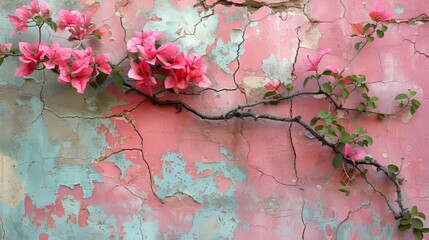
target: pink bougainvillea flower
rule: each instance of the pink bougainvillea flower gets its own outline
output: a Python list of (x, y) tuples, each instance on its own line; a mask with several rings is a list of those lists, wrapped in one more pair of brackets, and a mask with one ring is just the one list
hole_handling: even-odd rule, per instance
[(139, 58), (141, 61), (145, 61), (151, 65), (155, 65), (156, 64), (158, 51), (155, 47), (155, 45), (148, 45), (148, 44), (144, 46), (140, 45), (137, 45), (138, 51), (139, 55), (140, 54)]
[(352, 30), (353, 34), (355, 34), (359, 36), (363, 36), (364, 35), (363, 32), (363, 27), (364, 29), (363, 23), (356, 23), (358, 24), (353, 24), (352, 26)]
[[(94, 32), (96, 25), (91, 22), (93, 15), (90, 11), (87, 15), (83, 15), (78, 11), (69, 11), (62, 8), (58, 13), (60, 19), (56, 23), (59, 31), (63, 31), (67, 28), (71, 35), (69, 39), (72, 40), (82, 40), (86, 37), (90, 35)], [(102, 29), (98, 29), (99, 35), (104, 30), (104, 26)]]
[(107, 24), (103, 24), (92, 32), (92, 35), (102, 37), (100, 36), (104, 36), (107, 32), (108, 33), (110, 28), (109, 27)]
[(341, 69), (339, 67), (335, 66), (327, 66), (326, 65), (325, 70), (332, 71), (330, 72), (334, 75), (336, 75), (341, 72)]
[(94, 57), (96, 68), (97, 69), (106, 74), (110, 74), (112, 70), (112, 68), (109, 62), (109, 54), (99, 54)]
[(33, 73), (35, 69), (36, 69), (38, 65), (43, 59), (46, 53), (43, 51), (43, 47), (39, 47), (39, 42), (34, 43), (33, 47), (29, 43), (25, 42), (20, 42), (19, 44), (19, 48), (22, 54), (23, 55), (19, 58), (23, 63), (24, 61), (24, 65), (19, 66), (16, 70), (15, 73), (16, 76), (27, 76)]
[(76, 25), (77, 26), (70, 26), (68, 31), (72, 34), (71, 35), (70, 39), (75, 40), (82, 40), (89, 35), (92, 34), (96, 26), (92, 23), (91, 22), (93, 14), (90, 11), (88, 14), (81, 16), (81, 17)]
[(170, 74), (165, 80), (165, 88), (168, 89), (173, 89), (175, 93), (179, 93), (179, 89), (181, 90), (185, 89), (189, 86), (189, 82), (188, 82), (186, 69), (179, 69), (175, 71), (173, 70), (171, 70)]
[(179, 50), (179, 46), (173, 43), (166, 43), (168, 44), (164, 44), (157, 50), (157, 54), (156, 56), (161, 63), (163, 64), (163, 68), (166, 69), (176, 69), (183, 68), (186, 63), (185, 59), (184, 59), (183, 55), (176, 55)]
[(26, 8), (25, 7), (21, 7), (16, 9), (16, 16), (10, 15), (8, 15), (9, 19), (11, 23), (15, 28), (10, 32), (10, 36), (11, 36), (16, 32), (23, 32), (27, 30), (28, 26), (27, 22), (28, 20), (32, 15), (30, 11)]
[(185, 52), (184, 52), (176, 57), (182, 58), (182, 56), (185, 61), (185, 65), (183, 67), (176, 70), (171, 70), (165, 81), (165, 89), (173, 89), (177, 93), (181, 90), (185, 89), (191, 85), (195, 85), (199, 87), (206, 87), (210, 86), (211, 82), (205, 75), (207, 71), (207, 65), (203, 64), (201, 56), (194, 54), (189, 55)]
[(270, 92), (277, 91), (282, 85), (282, 83), (277, 79), (272, 79), (272, 80), (265, 84), (264, 86), (266, 90)]
[(56, 21), (57, 26), (59, 31), (64, 31), (66, 27), (76, 27), (80, 20), (81, 22), (82, 14), (78, 11), (69, 11), (65, 9), (61, 9), (58, 11), (58, 15), (60, 19)]
[(37, 14), (44, 19), (46, 19), (51, 18), (52, 14), (52, 10), (51, 6), (44, 1), (43, 0), (40, 4), (38, 0), (33, 0), (29, 5), (29, 9), (28, 9), (32, 15)]
[(211, 84), (210, 80), (206, 77), (207, 69), (207, 65), (203, 64), (201, 56), (194, 54), (187, 55), (186, 51), (184, 51), (183, 54), (185, 58), (186, 62), (186, 67), (188, 75), (188, 81), (194, 84), (199, 87), (209, 87)]
[(361, 148), (359, 148), (353, 149), (350, 144), (345, 144), (344, 149), (344, 157), (349, 158), (353, 160), (361, 160), (365, 158), (366, 154), (366, 152)]
[(372, 5), (371, 10), (369, 14), (372, 20), (377, 21), (385, 21), (390, 18), (393, 14), (394, 13), (387, 13), (383, 4), (382, 0), (376, 0), (376, 2)]
[(127, 42), (127, 48), (128, 52), (132, 53), (136, 53), (140, 50), (136, 47), (138, 46), (147, 47), (154, 47), (156, 41), (162, 38), (162, 33), (154, 31), (153, 31), (149, 29), (145, 32), (140, 32), (136, 31), (135, 33), (135, 37), (130, 38)]
[(95, 60), (93, 56), (92, 57), (92, 52), (93, 52), (91, 47), (88, 47), (84, 50), (73, 50), (72, 52), (72, 56), (76, 59), (88, 59), (90, 65), (93, 64)]
[(303, 59), (303, 63), (308, 67), (307, 71), (316, 71), (318, 70), (318, 66), (321, 60), (325, 55), (331, 51), (331, 49), (327, 48), (329, 49), (324, 49), (318, 52), (318, 53), (315, 60), (310, 59), (310, 58), (308, 55), (307, 58)]
[(6, 52), (10, 51), (11, 47), (12, 47), (12, 43), (8, 43), (4, 44), (4, 45), (0, 43), (0, 57), (3, 57), (4, 56)]
[(82, 94), (85, 90), (86, 86), (90, 79), (91, 73), (95, 70), (89, 65), (89, 61), (88, 57), (83, 59), (79, 59), (75, 61), (70, 64), (64, 64), (59, 67), (60, 71), (60, 74), (58, 78), (58, 82), (63, 83), (70, 83), (77, 91), (77, 92)]
[(49, 47), (45, 45), (42, 46), (43, 50), (46, 54), (45, 55), (46, 60), (43, 62), (44, 66), (48, 69), (53, 69), (60, 65), (69, 59), (71, 55), (72, 49), (68, 48), (61, 48), (59, 44), (56, 42)]
[(156, 80), (152, 75), (150, 66), (147, 62), (143, 61), (139, 63), (134, 61), (130, 61), (130, 67), (131, 67), (128, 73), (128, 77), (132, 79), (137, 80), (137, 84), (136, 85), (137, 89), (141, 90), (146, 93), (152, 96), (153, 92), (153, 91), (152, 87), (157, 84)]

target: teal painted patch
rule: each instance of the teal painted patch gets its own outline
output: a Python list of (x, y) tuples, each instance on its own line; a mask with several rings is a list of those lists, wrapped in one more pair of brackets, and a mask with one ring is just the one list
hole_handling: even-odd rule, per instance
[(237, 58), (237, 54), (241, 55), (244, 54), (244, 50), (242, 47), (238, 52), (239, 44), (239, 43), (232, 42), (232, 41), (225, 44), (221, 38), (219, 38), (216, 44), (216, 45), (210, 54), (210, 59), (214, 62), (225, 72), (229, 74), (230, 74), (234, 73), (229, 69), (228, 65), (233, 62)]
[(397, 14), (403, 14), (404, 12), (404, 8), (401, 8), (397, 7), (399, 8), (394, 8), (394, 12)]
[(163, 41), (175, 41), (180, 46), (182, 50), (186, 49), (186, 51), (202, 55), (206, 55), (206, 48), (214, 43), (216, 34), (215, 34), (218, 24), (218, 15), (214, 14), (208, 17), (202, 18), (196, 9), (190, 7), (185, 10), (178, 9), (170, 0), (158, 0), (154, 2), (153, 9), (145, 14), (148, 18), (154, 14), (163, 19), (160, 21), (151, 21), (146, 23), (145, 28), (150, 28), (153, 30), (159, 31), (163, 33)]
[(138, 168), (141, 168), (141, 166), (137, 165), (132, 162), (127, 160), (124, 152), (120, 152), (122, 153), (115, 154), (110, 157), (106, 160), (105, 161), (114, 163), (121, 171), (120, 179), (122, 180), (125, 176), (126, 172), (126, 169), (131, 166), (134, 166)]
[(269, 58), (264, 60), (263, 61), (262, 65), (262, 69), (268, 78), (273, 79), (277, 79), (284, 83), (291, 80), (291, 74), (290, 69), (292, 65), (290, 61), (286, 58), (280, 59), (273, 54), (271, 54)]
[(233, 155), (229, 153), (228, 149), (222, 146), (220, 148), (219, 146), (220, 153), (224, 155), (227, 159), (231, 161), (232, 159), (233, 161)]
[[(187, 163), (183, 158), (183, 154), (173, 153), (169, 153), (161, 159), (163, 161), (162, 176), (155, 176), (154, 181), (158, 188), (157, 194), (162, 200), (177, 193), (183, 193), (191, 197), (197, 202), (202, 204), (202, 208), (194, 216), (192, 229), (178, 239), (189, 240), (196, 238), (199, 239), (233, 239), (233, 234), (239, 223), (239, 219), (235, 211), (238, 207), (238, 205), (234, 195), (237, 183), (244, 181), (247, 177), (241, 169), (233, 164), (222, 162), (196, 163), (197, 170), (196, 174), (202, 174), (207, 173), (206, 176), (194, 178), (191, 172), (186, 172), (185, 168)], [(231, 186), (223, 193), (219, 192), (217, 183), (214, 178), (223, 176), (231, 181)]]

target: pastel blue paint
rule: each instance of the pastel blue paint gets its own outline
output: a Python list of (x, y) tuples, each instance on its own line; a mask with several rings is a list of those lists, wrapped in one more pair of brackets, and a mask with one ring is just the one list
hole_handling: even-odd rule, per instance
[(126, 154), (122, 152), (114, 155), (113, 155), (106, 160), (104, 161), (113, 163), (120, 169), (121, 173), (120, 177), (121, 181), (125, 176), (127, 167), (134, 166), (138, 168), (141, 168), (141, 166), (137, 165), (132, 162), (127, 160), (125, 155)]
[(399, 8), (394, 8), (394, 12), (397, 14), (403, 14), (404, 12), (404, 8), (401, 8), (397, 7)]
[[(237, 54), (239, 43), (232, 42), (232, 41), (225, 44), (221, 38), (220, 37), (217, 41), (216, 45), (212, 51), (209, 56), (211, 60), (217, 64), (225, 73), (232, 74), (233, 72), (229, 69), (228, 65), (233, 62), (237, 58)], [(241, 47), (238, 53), (240, 55), (244, 54), (244, 49), (242, 48)]]
[(222, 146), (220, 147), (219, 148), (220, 153), (224, 155), (227, 159), (231, 161), (233, 159), (233, 155), (229, 153), (228, 149)]
[(284, 83), (291, 79), (291, 75), (290, 68), (292, 65), (290, 61), (286, 58), (281, 59), (276, 56), (277, 55), (271, 54), (269, 58), (264, 60), (263, 59), (262, 69), (268, 78), (272, 79), (276, 79), (279, 80)]
[(167, 155), (162, 157), (161, 161), (163, 162), (162, 173), (162, 180), (157, 176), (154, 177), (154, 182), (158, 187), (157, 195), (162, 199), (166, 198), (168, 196), (172, 196), (178, 192), (184, 193), (191, 196), (194, 195), (191, 188), (194, 183), (192, 176), (188, 173), (185, 170), (186, 163), (183, 159), (183, 154), (173, 153), (168, 153)]
[[(194, 178), (190, 173), (185, 171), (186, 162), (183, 158), (183, 154), (173, 153), (168, 152), (161, 160), (163, 160), (162, 177), (155, 176), (154, 181), (158, 188), (157, 194), (162, 199), (168, 196), (172, 196), (176, 193), (180, 192), (188, 195), (204, 206), (194, 215), (193, 226), (191, 230), (178, 239), (191, 240), (195, 236), (199, 239), (217, 239), (221, 238), (228, 239), (233, 239), (233, 234), (239, 223), (239, 219), (234, 210), (238, 208), (238, 204), (234, 196), (236, 184), (245, 180), (247, 176), (242, 171), (238, 166), (224, 162), (196, 163), (197, 173), (201, 174), (208, 170), (212, 173), (202, 177)], [(232, 183), (225, 193), (220, 193), (215, 178), (222, 175)]]
[[(180, 46), (182, 50), (185, 49), (189, 52), (204, 55), (206, 54), (206, 48), (214, 43), (216, 34), (215, 34), (218, 24), (218, 16), (217, 14), (201, 19), (200, 13), (195, 9), (190, 7), (184, 10), (178, 8), (169, 0), (158, 0), (154, 2), (153, 9), (145, 14), (146, 17), (150, 17), (154, 14), (163, 19), (160, 21), (150, 21), (146, 23), (145, 28), (163, 32), (163, 41), (173, 41)], [(182, 29), (181, 35), (182, 37), (178, 39), (178, 35), (177, 33), (179, 29)], [(195, 35), (194, 32), (194, 26), (195, 28)], [(190, 35), (184, 35), (185, 33)]]

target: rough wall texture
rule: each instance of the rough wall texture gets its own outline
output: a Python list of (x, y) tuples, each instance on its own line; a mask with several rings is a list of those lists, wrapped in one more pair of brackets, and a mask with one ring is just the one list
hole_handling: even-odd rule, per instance
[[(56, 83), (56, 76), (49, 73), (38, 73), (27, 79), (12, 77), (18, 61), (6, 61), (0, 69), (0, 239), (350, 239), (410, 239), (410, 235), (399, 233), (392, 215), (381, 197), (360, 179), (354, 186), (349, 198), (337, 191), (342, 172), (331, 168), (332, 153), (317, 142), (306, 137), (302, 127), (265, 121), (237, 120), (225, 122), (207, 122), (183, 111), (179, 113), (172, 107), (156, 106), (132, 93), (125, 94), (113, 87), (95, 90), (88, 88), (83, 96), (66, 86)], [(137, 30), (149, 28), (163, 32), (165, 41), (174, 41), (184, 49), (204, 55), (213, 87), (234, 89), (238, 86), (242, 91), (206, 91), (199, 97), (180, 97), (204, 113), (219, 113), (235, 105), (260, 98), (261, 82), (268, 77), (288, 81), (293, 73), (298, 87), (306, 76), (300, 59), (320, 49), (330, 47), (333, 51), (321, 64), (345, 66), (354, 52), (350, 24), (369, 21), (368, 12), (372, 1), (342, 0), (279, 1), (245, 0), (228, 1), (162, 0), (93, 0), (63, 1), (49, 1), (55, 8), (78, 8), (94, 12), (98, 23), (107, 23), (111, 29), (111, 36), (103, 37), (102, 43), (92, 43), (97, 52), (112, 52), (113, 62), (117, 62), (125, 53), (125, 41)], [(429, 47), (429, 26), (425, 21), (429, 6), (425, 0), (386, 0), (386, 6), (396, 13), (385, 38), (370, 45), (350, 65), (349, 72), (366, 74), (372, 92), (381, 98), (380, 108), (388, 112), (393, 106), (390, 101), (395, 95), (409, 88), (416, 89), (423, 104), (421, 110), (410, 121), (406, 115), (379, 121), (373, 118), (351, 117), (347, 127), (364, 126), (374, 138), (376, 144), (369, 149), (374, 158), (384, 163), (402, 164), (402, 171), (405, 202), (409, 205), (418, 204), (424, 212), (429, 213), (429, 144), (427, 126), (429, 109), (424, 90), (429, 88)], [(257, 109), (285, 116), (300, 115), (307, 121), (318, 112), (319, 100), (303, 96), (291, 102)], [(12, 27), (5, 16), (27, 1), (0, 2), (2, 42), (37, 39), (33, 32), (18, 34), (11, 39), (7, 36)], [(370, 176), (389, 198), (394, 195), (394, 188), (375, 173)], [(63, 35), (52, 33), (43, 37), (49, 41), (61, 41)]]

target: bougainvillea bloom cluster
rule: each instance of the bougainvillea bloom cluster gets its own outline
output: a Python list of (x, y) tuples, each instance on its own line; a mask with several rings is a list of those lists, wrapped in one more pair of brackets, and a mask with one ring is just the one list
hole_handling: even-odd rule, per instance
[[(70, 34), (69, 41), (78, 41), (78, 48), (63, 48), (56, 41), (52, 44), (37, 42), (32, 44), (20, 41), (18, 55), (11, 52), (12, 43), (0, 45), (0, 60), (9, 55), (17, 55), (22, 63), (15, 71), (15, 76), (28, 76), (36, 70), (45, 68), (59, 73), (58, 82), (69, 84), (76, 89), (78, 93), (84, 93), (86, 87), (91, 80), (95, 80), (100, 73), (107, 75), (111, 74), (114, 65), (110, 63), (108, 54), (94, 54), (91, 47), (84, 49), (81, 44), (84, 39), (92, 36), (98, 39), (109, 31), (106, 25), (97, 28), (92, 21), (93, 14), (91, 12), (84, 14), (79, 11), (71, 11), (64, 9), (58, 11), (59, 19), (55, 21), (51, 20), (52, 8), (44, 1), (33, 0), (29, 5), (16, 9), (16, 15), (9, 15), (10, 21), (14, 27), (11, 33), (27, 31), (29, 22), (33, 22), (39, 29), (46, 23), (55, 31), (63, 31), (67, 30)], [(149, 30), (143, 32), (136, 32), (134, 36), (127, 41), (127, 55), (130, 60), (130, 69), (128, 73), (129, 78), (136, 81), (136, 88), (152, 96), (155, 85), (165, 89), (172, 89), (176, 93), (190, 86), (207, 87), (212, 83), (206, 76), (207, 66), (203, 64), (201, 56), (190, 54), (184, 51), (180, 53), (180, 47), (172, 43), (158, 44), (163, 34)]]
[(130, 64), (131, 68), (128, 73), (128, 77), (137, 81), (136, 87), (149, 95), (153, 95), (153, 87), (157, 85), (156, 76), (161, 76), (160, 79), (165, 79), (164, 84), (164, 89), (173, 89), (176, 93), (189, 87), (194, 85), (200, 87), (207, 87), (211, 84), (210, 80), (206, 77), (207, 67), (203, 62), (201, 56), (194, 54), (189, 54), (185, 51), (179, 53), (180, 47), (171, 42), (160, 45), (156, 42), (162, 38), (161, 32), (151, 31), (150, 29), (145, 32), (135, 32), (135, 36), (127, 41), (127, 49), (130, 57), (131, 55)]

